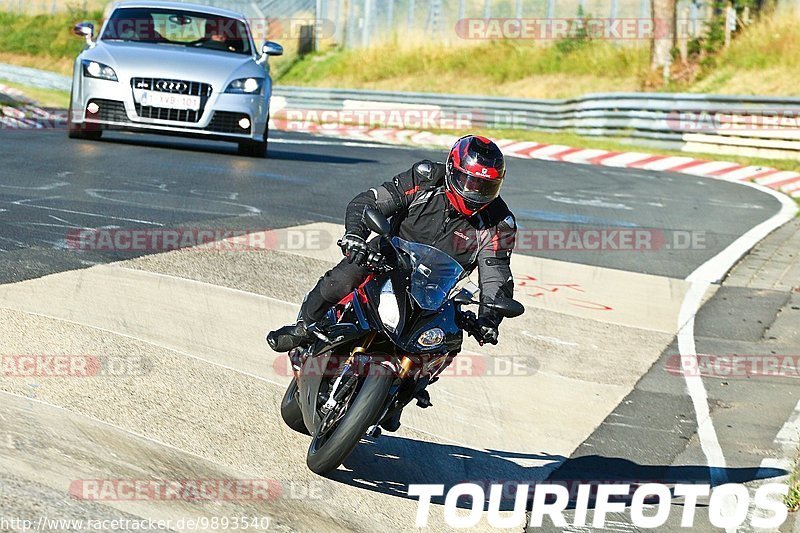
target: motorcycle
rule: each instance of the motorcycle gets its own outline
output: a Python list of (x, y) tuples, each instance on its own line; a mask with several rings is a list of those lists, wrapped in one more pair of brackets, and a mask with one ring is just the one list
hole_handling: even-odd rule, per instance
[[(452, 257), (433, 247), (390, 236), (391, 224), (379, 211), (367, 209), (364, 216), (365, 224), (380, 237), (380, 246), (386, 253), (372, 252), (367, 262), (371, 273), (361, 285), (329, 311), (325, 318), (308, 329), (315, 338), (314, 343), (295, 354), (294, 377), (281, 402), (281, 416), (289, 428), (313, 437), (307, 453), (307, 466), (315, 473), (324, 475), (338, 468), (352, 452), (364, 436), (380, 437), (382, 425), (388, 429), (405, 406), (415, 399), (420, 407), (430, 407), (426, 387), (436, 381), (460, 349), (464, 331), (481, 341), (476, 314), (461, 309), (464, 305), (477, 304), (469, 291), (455, 288), (466, 272)], [(498, 299), (487, 305), (504, 318), (513, 318), (525, 313), (522, 304), (511, 299)]]

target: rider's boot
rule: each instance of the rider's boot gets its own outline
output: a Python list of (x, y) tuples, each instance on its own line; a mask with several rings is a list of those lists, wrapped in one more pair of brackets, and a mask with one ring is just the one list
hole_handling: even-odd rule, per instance
[(296, 324), (291, 324), (270, 332), (267, 336), (267, 342), (274, 351), (281, 353), (288, 352), (298, 347), (312, 343), (315, 338), (308, 330), (307, 326), (319, 321), (324, 318), (328, 310), (333, 304), (324, 299), (316, 287), (306, 297), (301, 307), (300, 318)]
[(430, 399), (430, 395), (426, 389), (423, 389), (416, 394), (415, 398), (417, 401), (417, 406), (424, 409), (433, 406)]
[(288, 352), (300, 346), (313, 340), (313, 336), (308, 331), (304, 320), (300, 319), (296, 324), (288, 325), (273, 331), (269, 332), (266, 338), (269, 345), (274, 351), (281, 353)]

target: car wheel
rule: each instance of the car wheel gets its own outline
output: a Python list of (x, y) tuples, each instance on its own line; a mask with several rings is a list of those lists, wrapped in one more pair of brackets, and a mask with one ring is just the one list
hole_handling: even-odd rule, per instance
[(95, 140), (99, 140), (102, 136), (102, 131), (98, 125), (94, 124), (77, 124), (73, 123), (72, 118), (73, 113), (72, 106), (72, 92), (70, 95), (70, 109), (68, 110), (67, 123), (68, 137), (72, 139)]
[(244, 141), (239, 143), (238, 153), (243, 156), (259, 158), (263, 158), (267, 157), (268, 147), (268, 129), (265, 129), (264, 134), (264, 141)]

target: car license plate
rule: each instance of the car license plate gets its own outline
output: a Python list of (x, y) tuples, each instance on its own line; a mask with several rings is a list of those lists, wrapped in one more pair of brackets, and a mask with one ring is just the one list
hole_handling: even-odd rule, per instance
[(185, 95), (152, 91), (142, 91), (141, 102), (143, 106), (182, 110), (190, 110), (195, 111), (199, 110), (201, 101), (199, 96)]

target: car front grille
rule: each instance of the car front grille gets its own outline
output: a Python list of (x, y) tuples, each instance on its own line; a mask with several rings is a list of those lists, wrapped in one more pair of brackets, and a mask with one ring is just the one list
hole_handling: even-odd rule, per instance
[(251, 120), (249, 116), (241, 113), (227, 112), (216, 111), (209, 125), (206, 129), (217, 133), (240, 134), (250, 134), (252, 130), (252, 124), (246, 130), (240, 127), (239, 122), (243, 119)]
[(201, 98), (200, 107), (198, 111), (188, 110), (180, 110), (148, 106), (144, 106), (137, 102), (135, 104), (137, 115), (143, 118), (181, 122), (199, 122), (209, 98), (213, 92), (210, 84), (188, 81), (157, 78), (139, 78), (131, 78), (131, 89), (147, 90), (187, 95), (197, 96)]
[[(86, 119), (113, 122), (125, 123), (129, 121), (123, 102), (101, 99), (91, 99), (87, 105), (87, 109), (85, 115)], [(88, 107), (93, 103), (99, 107), (98, 113), (93, 113), (89, 112)]]

